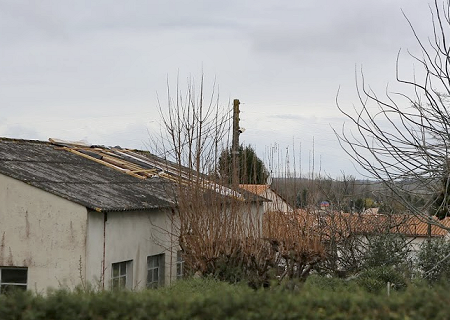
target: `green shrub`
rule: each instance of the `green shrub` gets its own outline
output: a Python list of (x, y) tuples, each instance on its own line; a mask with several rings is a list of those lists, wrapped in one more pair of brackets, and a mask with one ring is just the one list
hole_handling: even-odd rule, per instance
[(325, 290), (338, 291), (342, 291), (347, 289), (351, 286), (350, 282), (342, 278), (323, 276), (316, 275), (312, 275), (307, 278), (302, 288), (305, 290), (309, 290), (313, 288)]
[(362, 264), (363, 268), (368, 269), (376, 267), (395, 266), (402, 266), (406, 264), (409, 268), (411, 262), (409, 258), (411, 251), (411, 246), (405, 237), (396, 234), (386, 233), (380, 233), (380, 234), (369, 236), (367, 238), (367, 243), (364, 254), (362, 258)]
[(369, 292), (377, 293), (383, 290), (387, 290), (387, 286), (388, 282), (389, 282), (394, 290), (404, 290), (407, 286), (407, 282), (405, 278), (404, 274), (396, 270), (390, 266), (382, 266), (368, 269), (359, 274), (359, 276), (355, 279), (359, 286), (360, 286)]
[(441, 238), (433, 238), (422, 243), (419, 248), (416, 264), (423, 278), (430, 282), (445, 281), (450, 280), (450, 258), (445, 259), (446, 256), (450, 255), (450, 242)]
[(19, 292), (8, 295), (0, 295), (0, 319), (47, 320), (90, 319), (103, 320), (114, 319), (137, 320), (162, 320), (185, 319), (203, 320), (218, 319), (395, 319), (447, 319), (450, 312), (450, 305), (448, 301), (448, 287), (432, 287), (428, 285), (412, 286), (389, 297), (384, 294), (373, 294), (358, 288), (355, 281), (351, 283), (340, 280), (313, 276), (297, 291), (290, 291), (274, 289), (265, 289), (253, 290), (244, 285), (233, 285), (209, 279), (196, 279), (178, 282), (171, 287), (139, 292), (120, 291), (86, 292), (70, 292), (66, 290), (51, 291), (45, 297), (27, 292)]

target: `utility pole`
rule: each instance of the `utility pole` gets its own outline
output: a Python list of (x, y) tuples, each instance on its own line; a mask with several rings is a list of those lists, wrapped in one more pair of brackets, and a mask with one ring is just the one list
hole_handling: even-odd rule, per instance
[(240, 132), (239, 123), (239, 114), (240, 112), (239, 108), (240, 102), (238, 99), (234, 99), (233, 104), (233, 114), (232, 149), (232, 168), (233, 172), (232, 181), (233, 188), (237, 188), (239, 184), (239, 136)]

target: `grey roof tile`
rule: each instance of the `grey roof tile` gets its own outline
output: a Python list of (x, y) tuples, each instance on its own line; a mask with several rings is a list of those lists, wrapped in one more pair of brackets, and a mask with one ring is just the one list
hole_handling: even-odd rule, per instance
[(175, 205), (171, 196), (173, 185), (169, 182), (157, 177), (140, 179), (62, 149), (48, 142), (0, 138), (0, 173), (25, 182), (31, 185), (94, 210), (107, 211), (135, 210), (168, 207)]

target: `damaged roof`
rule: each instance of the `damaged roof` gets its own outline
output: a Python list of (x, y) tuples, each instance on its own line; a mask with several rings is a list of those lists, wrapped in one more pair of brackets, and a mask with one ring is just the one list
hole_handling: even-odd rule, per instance
[[(193, 174), (186, 168), (181, 168), (175, 164), (146, 152), (115, 147), (98, 146), (52, 139), (48, 142), (33, 140), (27, 140), (0, 138), (0, 173), (82, 205), (90, 209), (100, 211), (115, 211), (136, 210), (173, 207), (175, 203), (174, 191), (177, 184), (188, 186)], [(202, 187), (206, 193), (213, 192), (225, 197), (230, 197), (243, 201), (261, 201), (258, 197), (244, 190), (236, 191), (227, 187), (208, 180), (204, 175), (200, 175), (202, 179)]]
[(173, 198), (170, 191), (173, 186), (170, 182), (158, 176), (154, 176), (144, 179), (137, 178), (131, 174), (125, 174), (114, 168), (89, 159), (70, 151), (71, 147), (55, 144), (48, 142), (0, 138), (0, 173), (84, 206), (90, 209), (100, 211), (116, 211), (150, 209), (174, 206)]

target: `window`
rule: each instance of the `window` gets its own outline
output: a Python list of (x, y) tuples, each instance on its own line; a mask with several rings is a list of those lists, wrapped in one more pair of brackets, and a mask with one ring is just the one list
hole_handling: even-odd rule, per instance
[(177, 252), (176, 270), (176, 275), (177, 279), (179, 279), (183, 277), (184, 273), (184, 259), (183, 254), (181, 250), (180, 250), (178, 251)]
[(113, 263), (112, 266), (111, 287), (113, 290), (116, 289), (120, 289), (131, 288), (132, 286), (132, 260), (128, 261), (124, 261), (124, 262)]
[(165, 268), (164, 259), (164, 254), (160, 254), (158, 255), (148, 256), (147, 261), (147, 267), (148, 271), (147, 276), (147, 287), (150, 288), (154, 288), (165, 285), (164, 284), (164, 266)]
[(27, 268), (13, 267), (0, 267), (0, 293), (6, 293), (12, 290), (27, 290)]

